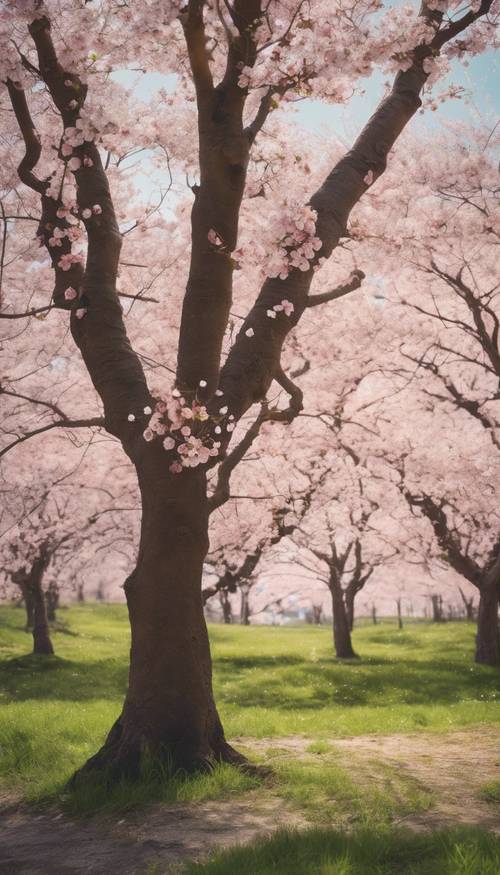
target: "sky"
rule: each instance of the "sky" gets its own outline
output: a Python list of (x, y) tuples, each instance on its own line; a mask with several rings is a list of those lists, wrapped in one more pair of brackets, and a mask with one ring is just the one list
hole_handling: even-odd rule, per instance
[[(451, 75), (437, 84), (433, 90), (437, 95), (452, 82), (464, 88), (466, 93), (463, 98), (444, 101), (435, 112), (427, 110), (417, 116), (412, 125), (417, 129), (429, 130), (448, 122), (464, 121), (473, 126), (484, 123), (494, 125), (500, 116), (500, 73), (495, 53), (491, 51), (470, 59), (467, 66), (457, 61), (453, 62)], [(355, 138), (374, 110), (383, 95), (389, 77), (377, 72), (362, 84), (364, 93), (354, 96), (346, 105), (330, 104), (317, 100), (305, 99), (294, 104), (294, 112), (298, 123), (311, 132), (324, 135), (333, 134), (348, 146)], [(147, 101), (153, 99), (161, 87), (170, 92), (175, 89), (175, 77), (152, 73), (137, 74), (126, 71), (118, 71), (113, 74), (114, 79), (127, 87), (133, 87), (138, 98)]]

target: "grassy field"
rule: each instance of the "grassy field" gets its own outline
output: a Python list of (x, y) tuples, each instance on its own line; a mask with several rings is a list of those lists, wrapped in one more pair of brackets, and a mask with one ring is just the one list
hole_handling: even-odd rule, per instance
[[(336, 755), (334, 739), (348, 735), (443, 732), (481, 724), (500, 723), (498, 672), (472, 663), (474, 626), (466, 623), (411, 623), (400, 632), (394, 623), (362, 624), (354, 632), (359, 661), (336, 662), (328, 627), (211, 627), (216, 697), (227, 735), (255, 759), (273, 764), (274, 776), (271, 789), (265, 781), (224, 766), (210, 775), (188, 778), (149, 773), (141, 784), (118, 786), (111, 794), (101, 786), (70, 796), (63, 786), (76, 768), (98, 748), (119, 711), (126, 685), (129, 636), (125, 607), (85, 605), (61, 611), (54, 635), (55, 657), (36, 658), (28, 654), (32, 638), (23, 631), (24, 611), (10, 607), (0, 607), (0, 790), (28, 803), (58, 805), (72, 814), (121, 811), (146, 801), (191, 802), (244, 796), (256, 802), (270, 793), (319, 828), (314, 831), (280, 833), (251, 847), (225, 852), (206, 864), (197, 864), (176, 871), (222, 875), (232, 872), (282, 875), (363, 875), (367, 873), (448, 873), (469, 875), (496, 873), (500, 866), (500, 852), (494, 838), (481, 833), (445, 833), (428, 838), (391, 832), (393, 821), (432, 806), (431, 794), (409, 775), (385, 765), (356, 781)], [(307, 737), (308, 744), (300, 760), (283, 757), (279, 737)], [(498, 805), (498, 785), (494, 782), (484, 788), (484, 800)], [(252, 749), (249, 738), (264, 739), (265, 748)], [(396, 855), (408, 860), (407, 868), (395, 868)], [(349, 827), (346, 834), (331, 829), (333, 823)]]

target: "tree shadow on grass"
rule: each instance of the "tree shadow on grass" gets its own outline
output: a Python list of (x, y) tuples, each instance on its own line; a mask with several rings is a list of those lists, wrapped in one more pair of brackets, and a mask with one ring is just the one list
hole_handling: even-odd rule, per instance
[(496, 875), (500, 869), (500, 838), (481, 830), (462, 828), (422, 834), (417, 834), (402, 830), (362, 830), (350, 834), (328, 829), (313, 829), (301, 831), (279, 831), (271, 837), (263, 838), (246, 845), (216, 853), (210, 861), (205, 863), (187, 863), (185, 871), (187, 875), (260, 875), (404, 875)]
[(31, 654), (10, 659), (0, 663), (0, 700), (4, 703), (35, 699), (78, 701), (86, 701), (98, 698), (112, 698), (121, 697), (126, 690), (128, 666), (124, 660), (111, 658), (92, 662), (74, 661), (55, 656), (39, 656)]
[(250, 707), (314, 709), (325, 706), (396, 705), (447, 705), (469, 699), (486, 701), (496, 698), (498, 691), (498, 676), (496, 671), (472, 664), (467, 672), (453, 660), (387, 659), (378, 658), (347, 663), (327, 660), (307, 661), (298, 658), (273, 660), (266, 657), (255, 656), (251, 660), (225, 657), (214, 661), (216, 672), (219, 701), (238, 702), (239, 707)]

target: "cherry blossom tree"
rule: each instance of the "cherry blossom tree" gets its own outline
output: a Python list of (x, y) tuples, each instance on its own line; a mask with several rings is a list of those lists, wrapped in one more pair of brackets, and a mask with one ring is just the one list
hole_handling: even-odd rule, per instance
[[(243, 758), (226, 742), (212, 695), (209, 645), (200, 596), (203, 565), (208, 546), (207, 470), (222, 460), (236, 424), (254, 403), (264, 401), (274, 379), (290, 392), (292, 413), (296, 393), (279, 366), (283, 343), (306, 309), (312, 281), (344, 235), (351, 210), (384, 172), (390, 150), (421, 104), (421, 92), (446, 70), (449, 59), (484, 50), (493, 33), (492, 0), (482, 0), (463, 10), (457, 2), (424, 4), (418, 14), (406, 7), (381, 10), (379, 0), (334, 6), (321, 0), (309, 5), (283, 0), (265, 4), (252, 0), (222, 4), (198, 1), (160, 3), (150, 0), (135, 5), (28, 1), (6, 4), (1, 34), (2, 76), (19, 131), (11, 137), (22, 184), (16, 203), (27, 197), (30, 214), (39, 217), (38, 238), (50, 257), (55, 281), (50, 307), (70, 311), (70, 331), (104, 409), (103, 425), (120, 443), (137, 472), (143, 511), (138, 561), (125, 586), (132, 630), (129, 688), (123, 709), (100, 752), (89, 761), (83, 773), (106, 770), (110, 777), (137, 773), (146, 747), (188, 769), (208, 767), (214, 759), (242, 764)], [(174, 389), (158, 391), (147, 382), (142, 358), (127, 336), (117, 285), (123, 235), (137, 223), (120, 226), (108, 182), (116, 179), (110, 153), (132, 154), (134, 135), (127, 120), (118, 121), (126, 95), (108, 74), (139, 61), (144, 68), (177, 75), (179, 98), (197, 111), (198, 153), (193, 166), (200, 174), (192, 186), (190, 269), (182, 305)], [(271, 181), (248, 178), (251, 196), (242, 208), (251, 153), (279, 104), (304, 95), (340, 102), (376, 67), (395, 72), (394, 84), (348, 153), (337, 161), (313, 195), (285, 193), (273, 218), (266, 201), (266, 229), (256, 254), (261, 289), (248, 295), (247, 314), (234, 338), (225, 334), (231, 325), (232, 277), (236, 266), (245, 270), (252, 255), (251, 239), (238, 238), (238, 221)], [(179, 159), (176, 172), (193, 170), (192, 144)], [(94, 418), (76, 418), (55, 427), (96, 427)], [(167, 100), (163, 119), (175, 119), (178, 104)], [(152, 235), (152, 245), (165, 245), (165, 224)], [(149, 148), (161, 146), (162, 134), (148, 130)], [(172, 228), (173, 251), (187, 244)], [(29, 300), (12, 317), (33, 313)], [(193, 129), (187, 121), (180, 138), (186, 141)], [(181, 106), (175, 134), (185, 121)]]
[(415, 379), (422, 377), (428, 397), (474, 417), (485, 430), (498, 452), (498, 408), (500, 379), (498, 257), (499, 238), (497, 196), (498, 173), (495, 154), (498, 144), (498, 133), (484, 124), (473, 131), (462, 125), (440, 133), (439, 161), (422, 142), (414, 141), (418, 171), (408, 175), (392, 201), (392, 220), (381, 225), (376, 194), (357, 220), (354, 235), (362, 239), (367, 258), (378, 263), (384, 274), (385, 296), (412, 309), (418, 318), (412, 321), (412, 333), (402, 342), (400, 372)]
[[(438, 499), (422, 490), (415, 490), (405, 482), (403, 472), (401, 484), (402, 491), (411, 509), (420, 512), (431, 524), (437, 541), (447, 561), (456, 572), (478, 589), (479, 597), (475, 658), (477, 662), (495, 666), (500, 664), (500, 635), (498, 619), (498, 608), (500, 596), (500, 542), (498, 535), (500, 521), (497, 514), (481, 513), (479, 508), (465, 512), (462, 502), (457, 506), (449, 495)], [(443, 620), (441, 603), (437, 603), (439, 596), (433, 596), (434, 619)]]

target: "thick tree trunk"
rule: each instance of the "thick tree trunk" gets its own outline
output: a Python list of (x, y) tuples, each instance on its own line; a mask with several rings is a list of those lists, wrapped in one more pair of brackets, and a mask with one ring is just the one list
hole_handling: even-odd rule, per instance
[(74, 777), (77, 781), (88, 772), (99, 771), (113, 781), (123, 775), (139, 776), (143, 754), (149, 754), (184, 770), (209, 769), (215, 761), (243, 763), (245, 759), (226, 743), (213, 698), (210, 649), (201, 596), (203, 562), (208, 548), (208, 521), (205, 474), (198, 470), (184, 470), (181, 475), (169, 475), (164, 450), (147, 445), (138, 466), (143, 508), (141, 539), (137, 567), (125, 583), (125, 587), (132, 637), (129, 685), (122, 713), (112, 728), (103, 747)]
[(77, 602), (81, 604), (85, 602), (84, 583), (79, 583), (77, 587)]
[(377, 616), (376, 607), (374, 603), (372, 606), (372, 612), (371, 610), (373, 624), (376, 625), (377, 623)]
[(34, 620), (32, 632), (33, 636), (33, 653), (43, 655), (52, 655), (54, 651), (50, 636), (49, 630), (45, 595), (43, 591), (41, 577), (35, 574), (31, 578), (29, 585), (31, 590), (34, 606)]
[(348, 618), (341, 587), (333, 583), (330, 588), (332, 599), (333, 627), (333, 638), (335, 651), (337, 658), (356, 658), (357, 654), (353, 650)]
[(498, 583), (493, 579), (485, 581), (480, 589), (476, 642), (475, 661), (479, 663), (494, 666), (500, 665), (500, 644), (498, 618)]

